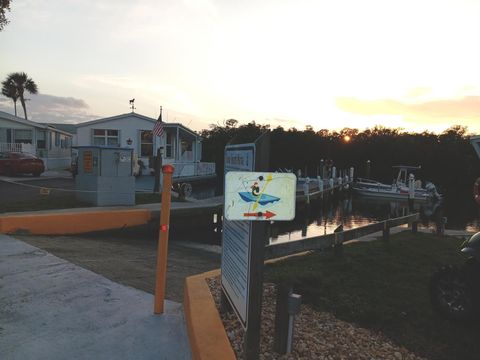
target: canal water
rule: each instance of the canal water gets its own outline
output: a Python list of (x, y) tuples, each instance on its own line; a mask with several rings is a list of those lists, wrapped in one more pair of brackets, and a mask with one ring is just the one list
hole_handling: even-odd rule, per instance
[[(363, 226), (375, 222), (397, 217), (409, 215), (408, 203), (403, 201), (374, 199), (355, 196), (345, 196), (347, 197), (333, 199), (329, 204), (314, 203), (307, 209), (298, 211), (295, 220), (291, 223), (279, 224), (272, 224), (271, 230), (270, 243), (299, 240), (303, 238), (323, 235), (333, 233), (338, 226), (343, 225), (344, 230)], [(420, 226), (434, 230), (438, 221), (443, 218), (447, 221), (445, 227), (447, 229), (467, 231), (471, 232), (480, 231), (480, 208), (470, 199), (465, 199), (465, 202), (451, 201), (446, 200), (440, 203), (423, 203), (414, 204), (414, 212), (419, 212), (421, 219)]]
[[(373, 199), (357, 196), (345, 195), (336, 197), (327, 202), (314, 201), (308, 206), (298, 206), (294, 220), (287, 222), (272, 222), (269, 227), (269, 243), (276, 243), (295, 240), (332, 233), (338, 226), (343, 225), (344, 230), (358, 227), (372, 223), (409, 214), (407, 201)], [(421, 214), (421, 226), (434, 230), (439, 219), (446, 218), (445, 229), (460, 230), (472, 232), (480, 231), (480, 207), (475, 204), (470, 194), (447, 197), (441, 203), (418, 203), (414, 205), (414, 211)], [(221, 225), (216, 215), (211, 214), (210, 219), (212, 226), (202, 226), (194, 230), (196, 239), (210, 243), (220, 243), (221, 233)], [(213, 188), (194, 189), (193, 197), (200, 198), (205, 198), (217, 195)]]

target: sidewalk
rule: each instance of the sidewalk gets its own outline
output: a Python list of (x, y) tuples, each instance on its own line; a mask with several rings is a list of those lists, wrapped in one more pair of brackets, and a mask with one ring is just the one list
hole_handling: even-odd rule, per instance
[(0, 359), (187, 359), (191, 359), (182, 306), (176, 302), (167, 301), (165, 315), (153, 315), (153, 296), (139, 290), (118, 284), (98, 275), (9, 236), (0, 235)]

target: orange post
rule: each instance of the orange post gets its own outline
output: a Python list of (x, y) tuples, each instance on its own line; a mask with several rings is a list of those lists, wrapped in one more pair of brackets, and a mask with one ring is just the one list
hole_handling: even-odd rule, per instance
[(156, 277), (154, 312), (156, 314), (162, 314), (164, 310), (165, 287), (166, 283), (168, 244), (169, 225), (171, 197), (172, 176), (175, 168), (171, 165), (166, 165), (162, 167), (163, 179), (162, 197), (161, 206), (159, 236), (159, 240), (157, 254)]

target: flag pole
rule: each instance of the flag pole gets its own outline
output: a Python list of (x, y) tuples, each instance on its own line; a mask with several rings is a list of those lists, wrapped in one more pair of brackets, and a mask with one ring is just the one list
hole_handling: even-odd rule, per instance
[[(153, 193), (159, 193), (160, 187), (160, 171), (162, 167), (162, 157), (161, 146), (158, 146), (156, 153), (154, 164), (155, 176)], [(162, 106), (160, 106), (160, 113), (157, 122), (159, 121), (162, 122)], [(155, 138), (156, 140), (157, 136), (156, 134), (151, 134), (156, 137)]]

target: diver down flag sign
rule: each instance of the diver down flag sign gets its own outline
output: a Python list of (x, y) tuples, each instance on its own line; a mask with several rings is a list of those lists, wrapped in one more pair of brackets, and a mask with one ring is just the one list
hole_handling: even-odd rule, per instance
[(227, 220), (268, 221), (284, 221), (293, 220), (295, 216), (296, 175), (289, 173), (249, 172), (227, 172), (225, 180), (225, 196), (224, 213)]

